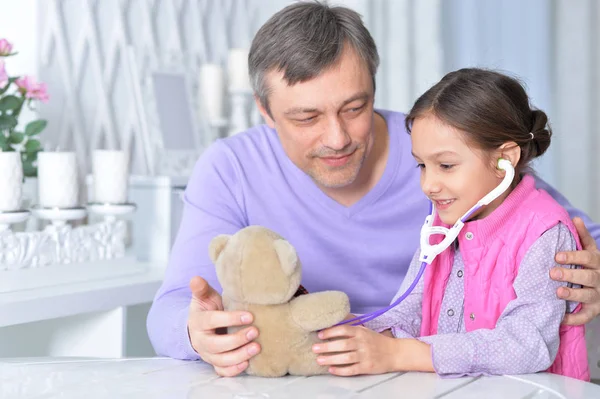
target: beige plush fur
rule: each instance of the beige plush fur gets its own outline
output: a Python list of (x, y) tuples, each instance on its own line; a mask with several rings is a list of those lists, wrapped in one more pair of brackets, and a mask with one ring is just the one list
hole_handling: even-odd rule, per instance
[(251, 312), (254, 316), (254, 325), (259, 329), (259, 336), (256, 340), (262, 347), (261, 353), (252, 358), (247, 370), (248, 374), (269, 377), (278, 377), (286, 374), (301, 375), (325, 374), (328, 368), (317, 365), (315, 354), (310, 350), (313, 344), (320, 341), (316, 335), (316, 331), (329, 327), (343, 320), (349, 313), (349, 301), (345, 292), (331, 291), (308, 294), (293, 298), (301, 282), (301, 263), (292, 245), (277, 234), (266, 228), (258, 226), (249, 226), (232, 235), (219, 235), (211, 241), (209, 251), (212, 260), (216, 267), (217, 275), (223, 289), (223, 302), (226, 310), (243, 310)]

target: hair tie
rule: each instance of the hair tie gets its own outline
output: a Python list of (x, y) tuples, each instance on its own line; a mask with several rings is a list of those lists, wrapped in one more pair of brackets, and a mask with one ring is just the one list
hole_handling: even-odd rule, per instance
[(529, 132), (529, 134), (532, 140), (534, 139), (534, 134), (531, 132)]

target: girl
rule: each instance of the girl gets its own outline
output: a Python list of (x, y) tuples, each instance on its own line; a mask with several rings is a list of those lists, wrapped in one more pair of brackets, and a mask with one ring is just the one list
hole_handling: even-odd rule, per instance
[[(419, 98), (406, 118), (406, 126), (411, 135), (413, 155), (420, 169), (422, 189), (438, 210), (435, 224), (452, 225), (482, 198), (500, 184), (505, 173), (496, 167), (500, 158), (508, 160), (515, 169), (515, 179), (508, 190), (468, 219), (455, 242), (426, 267), (424, 276), (406, 300), (379, 318), (366, 323), (366, 327), (337, 326), (320, 332), (321, 339), (336, 339), (313, 346), (320, 364), (330, 365), (330, 372), (339, 375), (370, 374), (398, 371), (433, 371), (443, 376), (519, 374), (547, 371), (589, 381), (589, 373), (583, 327), (560, 326), (565, 312), (577, 311), (576, 304), (556, 298), (556, 290), (562, 284), (550, 280), (548, 273), (553, 266), (555, 252), (574, 250), (579, 247), (578, 237), (566, 211), (545, 192), (536, 189), (528, 166), (531, 160), (543, 154), (550, 144), (551, 133), (545, 112), (530, 109), (528, 96), (518, 81), (499, 73), (480, 69), (463, 69), (449, 74)], [(403, 294), (414, 279), (421, 265), (417, 250), (397, 297)]]

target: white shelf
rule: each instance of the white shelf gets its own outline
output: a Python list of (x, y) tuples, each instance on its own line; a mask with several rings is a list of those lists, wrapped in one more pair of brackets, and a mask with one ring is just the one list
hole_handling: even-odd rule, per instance
[(35, 268), (30, 268), (2, 271), (0, 275), (0, 294), (71, 284), (76, 283), (110, 279), (143, 273), (147, 271), (147, 265), (137, 262), (134, 257), (125, 257), (120, 259), (68, 264), (53, 265)]
[[(26, 282), (19, 289), (18, 285), (12, 292), (0, 293), (0, 327), (75, 315), (85, 313), (109, 310), (115, 308), (151, 302), (162, 281), (164, 273), (164, 264), (153, 264), (126, 259), (111, 262), (111, 268), (122, 268), (121, 275), (116, 277), (104, 276), (99, 278), (97, 269), (91, 268), (87, 279), (84, 271), (78, 274), (79, 281), (70, 283), (50, 284), (31, 289), (31, 285)], [(44, 273), (51, 271), (52, 266), (45, 269), (36, 269)], [(35, 268), (28, 272), (36, 272)]]

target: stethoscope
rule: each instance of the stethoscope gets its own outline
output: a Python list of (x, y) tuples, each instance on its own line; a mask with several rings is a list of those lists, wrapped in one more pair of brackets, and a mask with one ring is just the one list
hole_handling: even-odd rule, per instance
[[(513, 182), (515, 171), (510, 161), (500, 158), (497, 165), (498, 169), (503, 170), (506, 172), (502, 182), (494, 189), (485, 196), (463, 215), (452, 227), (448, 228), (441, 226), (433, 226), (436, 211), (432, 201), (430, 208), (430, 213), (426, 218), (421, 230), (420, 237), (420, 255), (419, 259), (422, 263), (420, 269), (413, 282), (406, 291), (396, 300), (388, 306), (370, 313), (366, 314), (338, 323), (340, 325), (352, 323), (353, 326), (360, 325), (376, 318), (398, 305), (413, 291), (424, 272), (427, 265), (431, 264), (437, 255), (441, 253), (451, 245), (458, 236), (466, 221), (476, 212), (493, 201), (505, 192)], [(443, 235), (444, 239), (440, 242), (436, 244), (430, 244), (430, 238), (433, 235)]]

